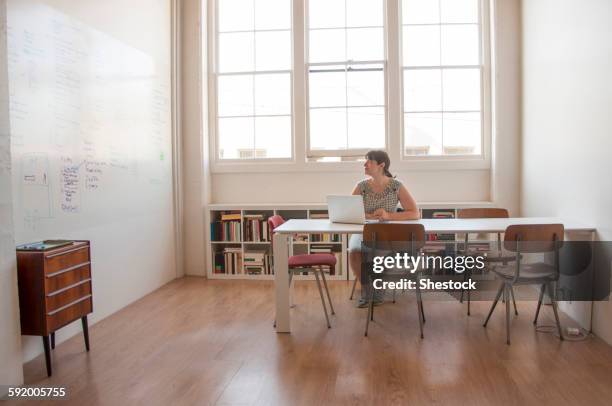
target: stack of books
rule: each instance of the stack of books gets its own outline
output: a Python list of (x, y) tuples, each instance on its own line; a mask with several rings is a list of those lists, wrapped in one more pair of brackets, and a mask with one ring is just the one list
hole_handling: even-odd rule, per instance
[(241, 232), (240, 213), (222, 213), (220, 221), (211, 222), (211, 241), (240, 241)]
[[(310, 253), (313, 254), (327, 253), (332, 254), (336, 257), (336, 267), (338, 267), (341, 262), (341, 252), (332, 252), (333, 245), (318, 244), (310, 247)], [(328, 266), (322, 266), (323, 271), (328, 273), (331, 275), (335, 275), (335, 267), (333, 270)]]
[(242, 274), (243, 272), (242, 255), (240, 247), (226, 247), (223, 252), (224, 258), (225, 270), (224, 274)]
[(259, 251), (244, 252), (244, 269), (245, 273), (250, 275), (257, 274), (264, 274), (264, 260), (265, 252)]
[(268, 227), (267, 219), (265, 219), (263, 214), (246, 214), (244, 216), (245, 237), (245, 241), (261, 242), (265, 242), (270, 241), (270, 237)]

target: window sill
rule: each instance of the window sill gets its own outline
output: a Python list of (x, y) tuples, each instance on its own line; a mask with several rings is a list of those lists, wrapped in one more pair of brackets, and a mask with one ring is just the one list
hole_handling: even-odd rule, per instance
[[(363, 162), (293, 162), (284, 161), (274, 162), (270, 161), (262, 162), (238, 162), (235, 161), (231, 162), (211, 162), (211, 173), (274, 173), (315, 172), (352, 172), (359, 170), (363, 167)], [(481, 158), (470, 159), (466, 158), (450, 158), (405, 159), (392, 161), (392, 171), (446, 171), (469, 170), (489, 170), (491, 167), (490, 160)]]

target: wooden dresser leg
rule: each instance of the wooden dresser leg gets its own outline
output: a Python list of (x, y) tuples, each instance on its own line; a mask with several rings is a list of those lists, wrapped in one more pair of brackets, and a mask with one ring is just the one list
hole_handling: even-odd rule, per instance
[(49, 336), (42, 336), (45, 354), (45, 360), (46, 364), (47, 374), (50, 377), (52, 374), (52, 370), (50, 354), (50, 349)]
[(51, 349), (54, 349), (55, 347), (55, 332), (52, 332), (50, 336), (51, 345)]
[(90, 349), (89, 340), (88, 325), (87, 316), (83, 316), (81, 319), (82, 321), (83, 333), (85, 342), (86, 350), (89, 351)]

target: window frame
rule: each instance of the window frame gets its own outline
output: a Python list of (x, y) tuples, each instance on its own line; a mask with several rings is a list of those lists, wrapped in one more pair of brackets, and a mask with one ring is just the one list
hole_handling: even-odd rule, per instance
[[(310, 45), (309, 40), (310, 36), (309, 13), (309, 0), (304, 0), (304, 13), (303, 17), (304, 25), (304, 53), (305, 79), (305, 157), (307, 161), (313, 159), (331, 157), (336, 157), (340, 159), (347, 159), (364, 157), (371, 148), (361, 148), (329, 150), (312, 150), (310, 144), (310, 88), (309, 84), (310, 74), (310, 67), (315, 66), (336, 66), (345, 65), (345, 73), (350, 65), (369, 65), (378, 64), (382, 65), (383, 75), (383, 97), (384, 127), (384, 141), (385, 145), (383, 149), (388, 150), (390, 145), (389, 132), (389, 123), (388, 100), (389, 89), (388, 66), (388, 41), (387, 18), (387, 0), (382, 0), (383, 14), (382, 28), (383, 34), (383, 59), (374, 61), (358, 61), (352, 64), (347, 61), (341, 61), (319, 62), (311, 63), (309, 60), (309, 53)], [(354, 27), (335, 27), (326, 29), (336, 29), (343, 28), (346, 30)], [(346, 104), (345, 109), (351, 107)], [(359, 28), (370, 28), (368, 27), (356, 27)]]
[[(469, 162), (482, 162), (484, 167), (489, 168), (490, 164), (492, 131), (492, 105), (491, 66), (492, 42), (490, 24), (491, 19), (489, 2), (485, 0), (477, 0), (478, 6), (478, 12), (480, 71), (480, 82), (481, 86), (480, 93), (481, 118), (480, 122), (481, 130), (481, 154), (425, 155), (406, 155), (405, 137), (404, 84), (404, 70), (409, 69), (425, 69), (429, 68), (448, 69), (474, 68), (476, 65), (444, 65), (429, 67), (406, 68), (403, 63), (403, 39), (402, 0), (398, 0), (398, 36), (394, 39), (398, 41), (397, 45), (399, 52), (399, 74), (398, 83), (401, 90), (399, 111), (400, 131), (400, 160), (411, 162), (448, 162), (456, 161)], [(442, 105), (441, 113), (445, 112)]]
[[(289, 30), (291, 47), (290, 51), (291, 59), (288, 70), (257, 71), (255, 65), (253, 71), (219, 73), (219, 33), (218, 29), (219, 13), (218, 0), (210, 0), (209, 3), (212, 7), (212, 13), (207, 14), (215, 18), (209, 18), (208, 31), (209, 38), (212, 38), (212, 45), (209, 40), (209, 50), (208, 65), (210, 76), (208, 83), (209, 87), (209, 112), (213, 111), (209, 116), (209, 128), (211, 144), (209, 149), (214, 153), (214, 157), (211, 161), (217, 164), (221, 163), (226, 164), (257, 163), (280, 163), (293, 162), (295, 158), (295, 127), (294, 116), (295, 112), (294, 103), (294, 53), (294, 2), (290, 0), (290, 20), (291, 24)], [(274, 74), (289, 74), (289, 92), (290, 110), (288, 115), (278, 115), (278, 117), (290, 116), (290, 149), (291, 153), (290, 157), (272, 158), (228, 158), (222, 159), (220, 156), (219, 119), (228, 117), (220, 117), (218, 113), (218, 85), (220, 76), (243, 75), (252, 75), (254, 82), (257, 75)], [(257, 30), (253, 26), (253, 33), (283, 30)], [(254, 121), (259, 116), (264, 117), (268, 115), (243, 116), (247, 118), (252, 117)], [(211, 53), (214, 57), (210, 58)]]
[[(289, 74), (291, 83), (291, 158), (227, 159), (219, 159), (217, 105), (217, 80), (218, 42), (217, 29), (218, 13), (217, 0), (208, 0), (207, 5), (206, 38), (203, 64), (205, 68), (203, 77), (209, 90), (202, 95), (207, 102), (203, 106), (204, 128), (208, 130), (209, 163), (212, 173), (247, 173), (294, 172), (353, 172), (361, 169), (363, 163), (350, 159), (365, 153), (367, 149), (351, 150), (354, 154), (347, 154), (335, 162), (324, 162), (308, 159), (309, 152), (308, 47), (308, 37), (307, 20), (308, 0), (291, 0), (292, 19), (290, 32), (292, 61)], [(385, 131), (386, 148), (397, 170), (491, 170), (491, 154), (493, 139), (493, 94), (492, 71), (493, 57), (492, 8), (488, 0), (478, 0), (480, 24), (481, 70), (481, 119), (482, 155), (451, 155), (407, 156), (404, 152), (404, 125), (403, 82), (401, 0), (383, 0), (384, 7), (383, 24), (384, 45)]]

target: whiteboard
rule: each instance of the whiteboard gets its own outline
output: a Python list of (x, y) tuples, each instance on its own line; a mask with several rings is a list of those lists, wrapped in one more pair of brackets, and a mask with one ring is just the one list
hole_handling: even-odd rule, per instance
[(175, 277), (170, 80), (171, 76), (170, 1), (159, 0), (103, 1), (8, 0), (8, 29), (7, 27), (12, 178), (15, 239), (17, 244), (49, 238), (91, 239), (94, 308), (96, 318), (104, 317)]

